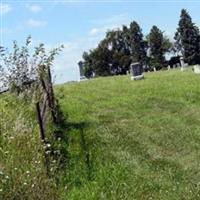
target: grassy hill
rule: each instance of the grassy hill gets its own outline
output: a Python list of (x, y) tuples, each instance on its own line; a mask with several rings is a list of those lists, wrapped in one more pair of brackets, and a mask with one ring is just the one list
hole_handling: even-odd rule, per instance
[[(47, 182), (50, 186), (42, 189), (47, 192), (50, 187), (52, 192), (55, 190), (60, 199), (86, 200), (107, 199), (122, 199), (157, 200), (200, 199), (200, 103), (200, 76), (196, 75), (190, 70), (182, 72), (177, 70), (149, 73), (145, 73), (145, 79), (140, 81), (131, 81), (129, 76), (120, 76), (95, 79), (78, 83), (67, 84), (61, 85), (56, 87), (56, 95), (59, 100), (62, 110), (67, 117), (68, 127), (66, 131), (68, 138), (66, 149), (68, 153), (68, 163), (59, 176), (61, 186), (56, 189), (50, 179)], [(32, 124), (33, 131), (37, 132), (37, 128)], [(52, 199), (50, 196), (46, 195), (44, 198)], [(6, 108), (10, 111), (10, 106)], [(0, 142), (1, 148), (4, 147)], [(10, 158), (10, 164), (13, 158)], [(30, 149), (34, 148), (30, 145)]]

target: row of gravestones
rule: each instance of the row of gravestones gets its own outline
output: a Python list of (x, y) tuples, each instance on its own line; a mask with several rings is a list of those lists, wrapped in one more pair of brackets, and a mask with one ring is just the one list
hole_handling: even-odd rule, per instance
[[(143, 70), (143, 66), (140, 63), (136, 62), (137, 63), (132, 63), (130, 66), (131, 79), (134, 80), (139, 80), (144, 78)], [(178, 63), (174, 64), (173, 68), (180, 67), (181, 69), (181, 71), (183, 71), (187, 68), (188, 64), (184, 62), (184, 61), (183, 57), (180, 57), (180, 63)], [(83, 68), (83, 64), (84, 63), (80, 62), (77, 64), (79, 65), (80, 79), (81, 80), (86, 80), (86, 76), (85, 78)], [(193, 68), (194, 73), (199, 74), (200, 74), (200, 65), (195, 65)], [(170, 70), (170, 64), (168, 67), (168, 70)], [(154, 66), (154, 71), (156, 71), (156, 69)], [(129, 74), (129, 71), (127, 71), (127, 74)], [(93, 74), (93, 78), (95, 75), (96, 74)]]
[[(134, 62), (136, 63), (132, 63), (130, 66), (131, 78), (131, 80), (139, 80), (144, 79), (143, 69), (142, 65), (138, 62)], [(181, 67), (181, 71), (183, 71), (187, 68), (188, 64), (184, 62), (184, 60), (182, 56), (180, 59), (180, 64), (182, 65), (178, 65)], [(199, 74), (200, 74), (200, 65), (195, 65), (193, 68), (194, 73)], [(170, 66), (168, 66), (168, 71), (170, 68)], [(156, 68), (154, 68), (154, 71), (156, 71)]]

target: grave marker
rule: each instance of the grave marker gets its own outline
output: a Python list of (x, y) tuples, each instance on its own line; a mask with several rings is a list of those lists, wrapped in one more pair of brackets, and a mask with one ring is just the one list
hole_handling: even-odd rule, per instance
[(182, 57), (180, 57), (181, 69), (181, 71), (184, 71), (188, 65), (188, 64), (184, 62), (184, 58)]
[(200, 65), (194, 65), (193, 70), (195, 74), (200, 74)]
[(138, 62), (134, 62), (136, 63), (132, 63), (130, 66), (131, 70), (131, 80), (139, 80), (144, 78), (142, 65)]

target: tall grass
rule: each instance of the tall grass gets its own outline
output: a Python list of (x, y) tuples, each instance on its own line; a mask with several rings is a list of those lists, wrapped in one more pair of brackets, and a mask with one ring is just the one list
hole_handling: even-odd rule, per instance
[[(59, 100), (61, 109), (67, 119), (67, 126), (61, 128), (66, 129), (61, 142), (61, 150), (65, 160), (59, 168), (57, 163), (52, 162), (52, 175), (47, 177), (43, 157), (44, 153), (39, 136), (37, 123), (35, 117), (34, 105), (27, 104), (24, 100), (10, 95), (4, 95), (0, 97), (1, 118), (0, 151), (0, 199), (64, 199), (82, 200), (105, 199), (137, 199), (144, 200), (149, 199), (178, 200), (200, 199), (200, 173), (199, 169), (200, 165), (199, 159), (200, 153), (200, 76), (196, 75), (189, 69), (183, 72), (175, 70), (145, 74), (145, 79), (140, 81), (131, 81), (129, 76), (120, 76), (95, 79), (78, 83), (56, 86), (56, 96)], [(53, 127), (49, 126), (48, 133), (52, 131)]]

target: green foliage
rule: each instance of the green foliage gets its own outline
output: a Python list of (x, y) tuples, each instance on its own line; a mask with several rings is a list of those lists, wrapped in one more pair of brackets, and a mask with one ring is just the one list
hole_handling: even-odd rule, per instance
[(130, 44), (131, 56), (132, 62), (137, 62), (144, 63), (144, 62), (146, 55), (146, 48), (145, 44), (146, 44), (143, 39), (143, 36), (142, 31), (138, 23), (134, 21), (130, 25), (129, 34), (130, 40)]
[(187, 62), (190, 64), (200, 64), (200, 35), (198, 27), (192, 22), (192, 18), (191, 17), (185, 9), (184, 8), (181, 12), (180, 20), (178, 26), (177, 31), (175, 35), (175, 41), (176, 39), (175, 47), (176, 47), (178, 51), (180, 51), (184, 58), (186, 62)]
[(86, 77), (92, 77), (94, 73), (96, 77), (97, 76), (106, 76), (111, 75), (126, 74), (130, 67), (131, 62), (139, 62), (142, 64), (146, 64), (146, 60), (147, 42), (144, 41), (142, 31), (137, 22), (132, 22), (129, 27), (123, 26), (122, 30), (116, 29), (118, 30), (112, 30), (107, 32), (106, 37), (99, 43), (98, 47), (94, 49), (89, 51), (89, 53), (85, 52), (83, 54), (83, 60), (84, 73)]
[(149, 44), (150, 58), (150, 66), (154, 67), (158, 70), (162, 68), (164, 66), (165, 62), (165, 53), (169, 51), (172, 46), (172, 45), (169, 40), (169, 39), (164, 36), (162, 31), (156, 26), (153, 26), (151, 30), (149, 36), (148, 34), (147, 39)]
[[(11, 89), (9, 90), (18, 93), (18, 94), (27, 90), (29, 93), (28, 96), (32, 94), (38, 85), (39, 80), (41, 76), (45, 75), (40, 73), (47, 71), (47, 66), (51, 67), (56, 55), (61, 51), (64, 46), (61, 45), (60, 47), (52, 49), (51, 51), (47, 52), (45, 48), (44, 44), (40, 44), (39, 46), (32, 49), (30, 45), (31, 43), (31, 37), (29, 36), (26, 40), (25, 44), (20, 47), (15, 40), (13, 43), (13, 47), (11, 52), (9, 52), (2, 47), (0, 47), (1, 62), (0, 69), (0, 82), (2, 87)], [(30, 92), (31, 86), (33, 86), (31, 93)]]
[[(0, 127), (0, 199), (5, 200), (14, 200), (18, 199), (35, 200), (53, 200), (58, 199), (58, 192), (56, 186), (55, 178), (49, 178), (46, 173), (46, 169), (44, 163), (44, 147), (41, 142), (35, 115), (34, 106), (20, 98), (13, 95), (0, 95), (0, 116), (1, 120)], [(53, 175), (58, 165), (52, 159), (50, 162), (51, 163), (50, 168)]]

